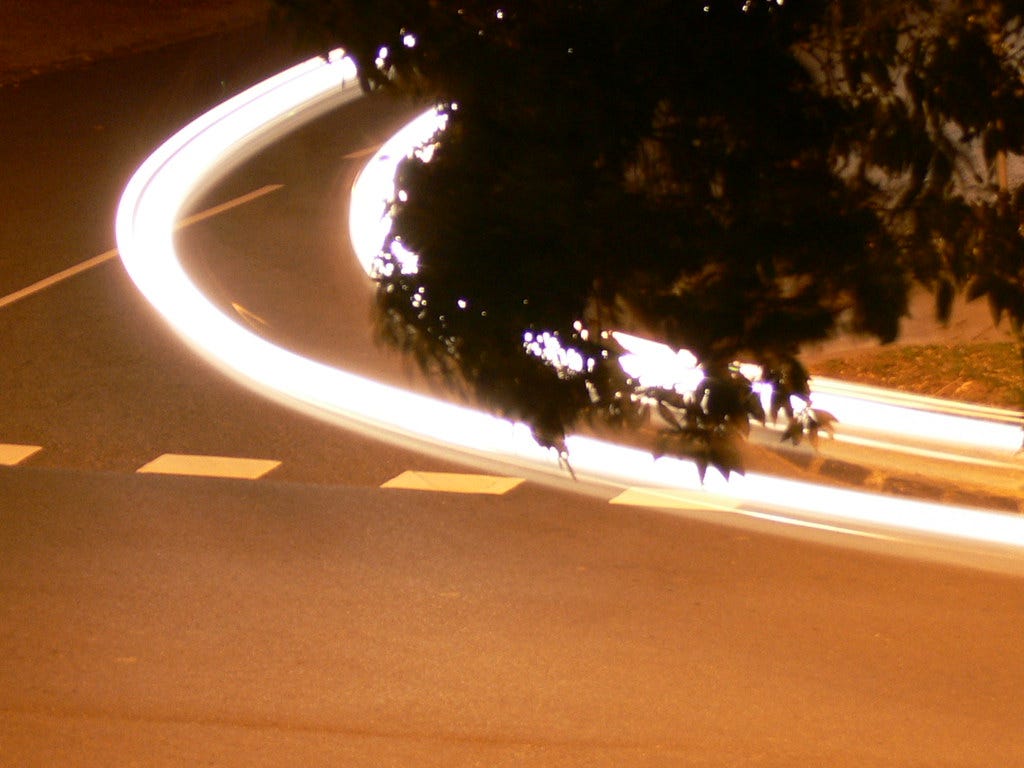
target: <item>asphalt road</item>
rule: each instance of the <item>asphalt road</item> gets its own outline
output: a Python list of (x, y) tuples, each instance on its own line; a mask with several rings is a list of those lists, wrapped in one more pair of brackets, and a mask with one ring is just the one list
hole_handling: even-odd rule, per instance
[[(299, 415), (235, 385), (185, 349), (143, 303), (115, 260), (0, 309), (0, 443), (40, 446), (40, 451), (0, 473), (0, 765), (691, 766), (1022, 766), (1024, 585), (1019, 579), (836, 546), (627, 507), (529, 482), (497, 496), (381, 488), (402, 471), (466, 472), (472, 469)], [(40, 78), (1, 92), (0, 297), (112, 248), (112, 216), (123, 182), (151, 148), (186, 119), (256, 77), (251, 38), (199, 42)], [(364, 352), (350, 367), (401, 374), (398, 362), (345, 346), (365, 328), (367, 296), (350, 291), (339, 212), (359, 156), (405, 108), (381, 102), (321, 121), (231, 176), (197, 208), (275, 183), (280, 189), (181, 233), (196, 268), (218, 295), (266, 323), (266, 333), (328, 358)], [(281, 464), (255, 481), (137, 473), (137, 468), (166, 453), (271, 459)], [(321, 309), (336, 302), (339, 313), (325, 322)]]

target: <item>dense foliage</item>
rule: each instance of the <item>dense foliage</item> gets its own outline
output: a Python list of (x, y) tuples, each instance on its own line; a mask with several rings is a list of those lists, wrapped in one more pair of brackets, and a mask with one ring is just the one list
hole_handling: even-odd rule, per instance
[[(324, 46), (340, 44), (356, 58), (365, 88), (395, 88), (437, 104), (449, 120), (428, 162), (414, 157), (400, 168), (391, 243), (382, 255), (376, 315), (381, 335), (491, 409), (529, 424), (540, 441), (564, 452), (564, 434), (585, 419), (635, 425), (653, 410), (664, 428), (661, 448), (728, 472), (742, 468), (738, 443), (752, 419), (787, 418), (786, 438), (796, 440), (827, 425), (827, 416), (791, 403), (810, 398), (806, 373), (798, 358), (800, 347), (843, 331), (894, 339), (912, 278), (935, 287), (941, 314), (957, 289), (988, 298), (997, 317), (1006, 313), (1017, 330), (1024, 319), (1024, 261), (1019, 226), (1022, 200), (1002, 171), (1007, 155), (1024, 150), (1024, 91), (1020, 79), (1022, 4), (973, 0), (695, 0), (276, 0), (279, 7)], [(692, 393), (629, 378), (618, 364), (622, 351), (612, 330), (652, 337), (694, 353), (705, 375)], [(766, 409), (736, 361), (756, 363), (775, 392)], [(418, 254), (414, 271), (394, 255), (408, 251)]]

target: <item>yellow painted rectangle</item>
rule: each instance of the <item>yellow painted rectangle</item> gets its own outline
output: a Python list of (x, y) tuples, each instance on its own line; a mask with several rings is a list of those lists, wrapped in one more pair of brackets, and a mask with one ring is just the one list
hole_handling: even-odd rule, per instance
[(502, 495), (512, 490), (525, 481), (521, 478), (476, 474), (445, 473), (416, 471), (406, 471), (381, 485), (382, 488), (418, 490), (442, 492), (477, 494)]
[(617, 504), (668, 509), (717, 509), (732, 510), (740, 504), (738, 500), (701, 491), (666, 488), (650, 488), (634, 487), (629, 488), (610, 500), (610, 504)]
[(138, 473), (149, 473), (242, 479), (257, 479), (279, 466), (281, 462), (272, 460), (201, 455), (165, 454), (139, 468)]
[(0, 443), (0, 466), (13, 466), (18, 464), (38, 452), (42, 450), (41, 446)]

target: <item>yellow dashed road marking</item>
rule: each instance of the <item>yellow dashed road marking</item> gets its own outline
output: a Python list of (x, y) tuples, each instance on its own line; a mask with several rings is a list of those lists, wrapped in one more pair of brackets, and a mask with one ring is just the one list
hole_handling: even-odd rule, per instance
[(723, 510), (734, 510), (740, 505), (738, 500), (705, 492), (666, 488), (648, 488), (634, 487), (627, 489), (617, 496), (611, 499), (609, 503), (647, 507), (677, 509), (691, 509), (695, 508)]
[(231, 306), (246, 323), (257, 330), (261, 330), (269, 326), (269, 323), (263, 318), (247, 309), (237, 302), (231, 302)]
[(5, 466), (13, 466), (18, 464), (43, 449), (39, 446), (0, 443), (0, 465)]
[(415, 471), (406, 471), (382, 484), (382, 488), (402, 489), (474, 494), (504, 495), (524, 482), (523, 478), (475, 474), (442, 473)]
[(163, 474), (244, 479), (257, 479), (279, 466), (281, 461), (271, 460), (199, 455), (173, 454), (165, 454), (139, 468), (136, 472)]

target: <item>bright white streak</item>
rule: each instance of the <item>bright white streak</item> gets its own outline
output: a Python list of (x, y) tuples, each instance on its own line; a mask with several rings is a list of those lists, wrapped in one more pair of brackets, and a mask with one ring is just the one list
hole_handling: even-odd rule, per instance
[[(844, 430), (850, 429), (897, 436), (898, 441), (921, 441), (928, 444), (966, 447), (1011, 454), (1021, 447), (1021, 423), (1019, 414), (1002, 409), (973, 406), (815, 377), (812, 383), (812, 401), (815, 408), (830, 412), (838, 419), (835, 439), (845, 440)], [(629, 352), (630, 372), (669, 388), (674, 384), (691, 389), (701, 376), (695, 362), (661, 343), (617, 333), (616, 337)]]
[(360, 173), (353, 186), (349, 212), (349, 234), (356, 256), (367, 275), (373, 276), (375, 262), (391, 228), (391, 220), (387, 213), (389, 201), (395, 196), (394, 179), (398, 163), (412, 155), (414, 150), (430, 139), (445, 122), (435, 110), (429, 109), (408, 123), (383, 144)]
[[(1018, 415), (1002, 409), (971, 408), (937, 400), (853, 385), (833, 380), (815, 378), (813, 390), (814, 407), (833, 413), (839, 421), (835, 437), (842, 441), (847, 428), (894, 435), (906, 439), (1012, 453), (1021, 446), (1021, 429)], [(428, 110), (407, 124), (381, 147), (361, 173), (353, 187), (349, 223), (349, 234), (358, 258), (367, 274), (372, 275), (374, 262), (391, 228), (391, 221), (387, 214), (387, 203), (395, 196), (394, 179), (397, 164), (434, 136), (443, 125), (443, 119), (433, 110)], [(704, 376), (695, 359), (687, 350), (675, 350), (659, 342), (617, 332), (614, 337), (628, 352), (621, 358), (624, 371), (645, 385), (693, 391)], [(959, 413), (942, 412), (956, 406)]]
[(117, 237), (122, 260), (137, 287), (171, 326), (197, 350), (249, 384), (319, 410), (420, 437), (448, 438), (467, 450), (485, 450), (498, 442), (509, 456), (525, 455), (539, 461), (549, 457), (523, 429), (490, 416), (394, 389), (305, 358), (262, 339), (222, 312), (200, 292), (183, 268), (175, 251), (172, 236), (179, 213), (197, 188), (225, 159), (240, 155), (244, 143), (257, 141), (262, 133), (276, 126), (283, 116), (297, 124), (303, 105), (330, 95), (354, 100), (361, 95), (348, 59), (328, 64), (316, 58), (277, 76), (214, 109), (181, 130), (154, 153), (136, 172), (123, 194), (117, 217)]
[(814, 379), (813, 400), (815, 406), (833, 413), (844, 427), (858, 428), (951, 446), (956, 445), (1011, 454), (1021, 447), (1021, 422), (1018, 414), (1002, 409), (966, 406), (937, 399), (891, 392), (869, 387), (859, 387), (828, 379)]
[[(117, 238), (123, 262), (139, 289), (174, 329), (199, 351), (253, 387), (327, 417), (338, 416), (400, 435), (439, 442), (550, 473), (559, 471), (554, 455), (536, 445), (525, 428), (494, 417), (376, 383), (302, 357), (259, 338), (206, 300), (182, 268), (172, 243), (176, 219), (195, 191), (274, 127), (301, 122), (307, 104), (334, 97), (336, 103), (359, 97), (350, 62), (332, 57), (331, 64), (316, 58), (269, 80), (212, 110), (172, 137), (141, 166), (125, 190), (117, 216)], [(1024, 549), (1024, 518), (849, 491), (755, 475), (733, 476), (731, 482), (712, 474), (702, 487), (692, 462), (653, 456), (637, 450), (574, 436), (568, 442), (574, 469), (590, 482), (664, 487), (698, 495), (709, 492), (749, 505), (752, 511), (736, 510), (736, 514), (763, 517), (763, 508), (784, 510), (794, 524), (865, 526), (905, 532), (920, 532)], [(353, 222), (365, 221), (377, 235), (352, 237), (364, 264), (372, 262), (387, 231), (378, 221), (391, 192), (381, 197), (378, 187), (370, 200), (363, 199), (367, 172), (353, 191)], [(386, 164), (377, 157), (369, 164), (378, 174)], [(395, 163), (406, 154), (387, 149)], [(376, 209), (376, 216), (356, 212)]]

